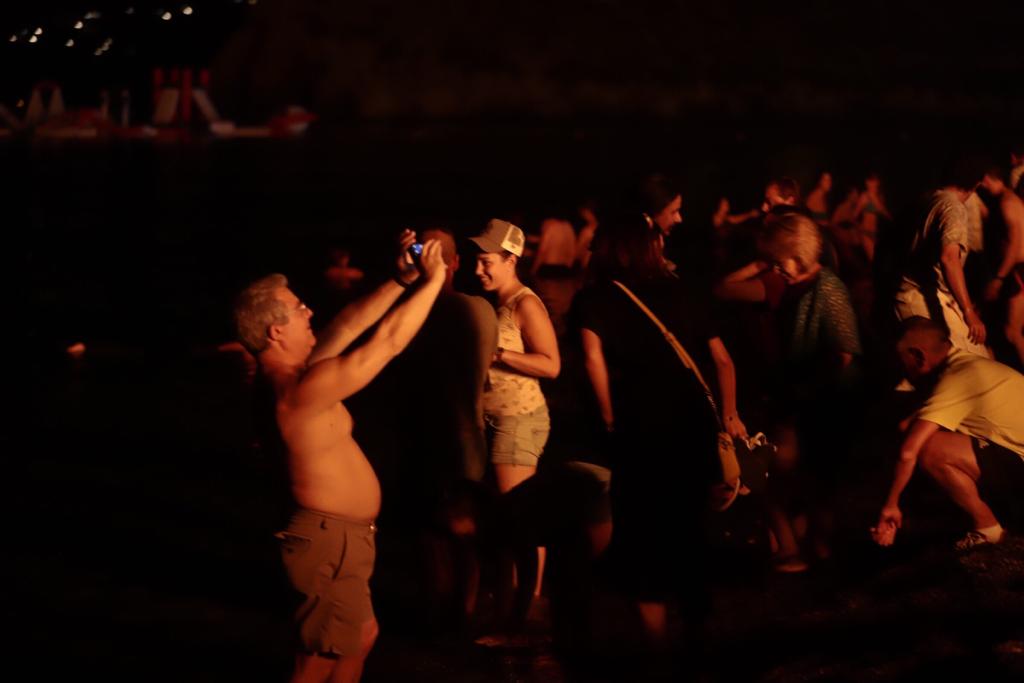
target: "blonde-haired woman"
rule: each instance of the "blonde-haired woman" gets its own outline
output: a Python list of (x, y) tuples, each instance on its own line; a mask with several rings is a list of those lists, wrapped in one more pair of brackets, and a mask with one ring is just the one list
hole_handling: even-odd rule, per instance
[(802, 571), (807, 568), (799, 545), (791, 504), (798, 497), (797, 489), (805, 490), (812, 500), (812, 511), (814, 553), (821, 559), (829, 554), (827, 539), (831, 518), (828, 502), (842, 458), (842, 434), (848, 429), (856, 403), (853, 396), (857, 383), (856, 360), (861, 353), (856, 319), (846, 287), (832, 271), (819, 263), (823, 239), (818, 227), (810, 218), (797, 214), (768, 217), (757, 245), (763, 258), (728, 276), (716, 287), (715, 294), (723, 300), (767, 304), (776, 330), (777, 354), (761, 392), (762, 418), (774, 425), (774, 439), (779, 446), (768, 504), (769, 522), (776, 541), (775, 566), (780, 571)]

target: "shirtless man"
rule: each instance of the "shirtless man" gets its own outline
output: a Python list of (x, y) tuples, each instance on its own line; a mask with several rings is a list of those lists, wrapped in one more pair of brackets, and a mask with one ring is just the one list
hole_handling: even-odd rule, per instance
[(1011, 153), (1011, 170), (1009, 174), (1009, 188), (1024, 196), (1024, 185), (1021, 181), (1024, 176), (1024, 145), (1015, 147)]
[[(409, 343), (422, 325), (445, 280), (446, 269), (437, 240), (424, 244), (418, 270), (406, 251), (416, 240), (412, 231), (402, 233), (399, 275), (341, 311), (316, 340), (309, 323), (312, 313), (288, 287), (283, 275), (271, 275), (252, 284), (240, 295), (234, 311), (240, 340), (257, 359), (260, 370), (274, 390), (276, 422), (287, 453), (291, 490), (298, 508), (287, 530), (279, 534), (285, 568), (294, 587), (306, 598), (296, 614), (301, 646), (291, 681), (357, 681), (378, 633), (368, 583), (374, 565), (376, 520), (382, 496), (374, 470), (352, 436), (353, 419), (341, 401), (361, 390)], [(368, 341), (341, 356), (378, 319), (380, 324)], [(424, 281), (400, 305), (391, 308), (416, 278)]]
[(1000, 217), (1005, 227), (1001, 245), (1002, 253), (997, 268), (985, 290), (985, 300), (989, 302), (997, 300), (1001, 294), (1006, 298), (1007, 310), (1005, 333), (1008, 340), (1015, 348), (1021, 363), (1024, 367), (1024, 202), (1005, 184), (1002, 172), (998, 170), (989, 170), (985, 175), (981, 184), (999, 203)]

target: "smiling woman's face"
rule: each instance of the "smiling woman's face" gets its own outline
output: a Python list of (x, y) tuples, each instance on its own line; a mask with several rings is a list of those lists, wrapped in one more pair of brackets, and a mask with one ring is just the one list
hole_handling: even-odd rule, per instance
[(664, 234), (670, 234), (673, 228), (682, 222), (681, 211), (681, 195), (676, 195), (660, 212), (653, 217), (654, 222)]
[(477, 263), (475, 273), (481, 283), (482, 288), (486, 291), (495, 291), (515, 276), (515, 267), (516, 259), (499, 253), (482, 253), (477, 255)]

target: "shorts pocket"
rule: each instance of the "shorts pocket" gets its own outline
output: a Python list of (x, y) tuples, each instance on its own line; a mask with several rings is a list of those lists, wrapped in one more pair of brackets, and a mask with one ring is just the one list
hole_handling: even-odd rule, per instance
[(275, 534), (280, 544), (281, 557), (283, 565), (291, 583), (299, 592), (309, 595), (315, 592), (315, 580), (320, 564), (319, 558), (314, 557), (313, 540), (305, 536), (286, 531)]
[(280, 543), (281, 552), (285, 556), (293, 556), (308, 551), (312, 543), (312, 539), (308, 537), (286, 531), (275, 533), (274, 536)]

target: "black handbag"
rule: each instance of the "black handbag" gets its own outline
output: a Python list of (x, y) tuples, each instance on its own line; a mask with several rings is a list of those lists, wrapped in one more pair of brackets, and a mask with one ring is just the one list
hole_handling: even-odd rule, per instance
[(648, 317), (658, 328), (685, 367), (692, 371), (698, 380), (711, 407), (718, 425), (718, 457), (720, 472), (712, 498), (712, 506), (720, 512), (732, 506), (738, 496), (762, 490), (768, 475), (768, 465), (775, 447), (769, 443), (764, 435), (760, 433), (745, 440), (735, 441), (724, 429), (717, 406), (711, 391), (693, 360), (675, 336), (645, 304), (628, 288), (619, 281), (613, 281)]

